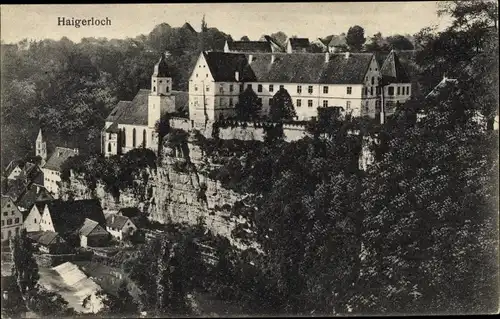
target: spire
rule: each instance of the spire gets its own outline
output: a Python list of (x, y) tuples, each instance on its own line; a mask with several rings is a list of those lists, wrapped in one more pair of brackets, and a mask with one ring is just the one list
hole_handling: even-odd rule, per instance
[(43, 138), (42, 134), (42, 130), (40, 127), (39, 132), (37, 136), (37, 139), (35, 139), (41, 141)]

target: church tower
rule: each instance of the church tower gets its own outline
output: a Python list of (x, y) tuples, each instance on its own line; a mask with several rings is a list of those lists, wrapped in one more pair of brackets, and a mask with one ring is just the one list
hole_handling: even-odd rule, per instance
[(41, 157), (41, 166), (42, 166), (46, 163), (47, 157), (47, 150), (46, 143), (43, 138), (42, 131), (40, 128), (36, 141), (35, 149), (35, 155)]
[(170, 68), (167, 63), (167, 54), (163, 54), (154, 67), (154, 71), (151, 78), (151, 91), (148, 100), (148, 126), (150, 133), (150, 138), (147, 139), (148, 143), (148, 147), (155, 147), (154, 143), (155, 127), (156, 123), (160, 120), (162, 115), (166, 113), (171, 113), (175, 112), (175, 97), (172, 93), (172, 73)]

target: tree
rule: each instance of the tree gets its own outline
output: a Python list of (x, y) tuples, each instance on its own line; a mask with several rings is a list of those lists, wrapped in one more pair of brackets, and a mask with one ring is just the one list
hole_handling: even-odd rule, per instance
[(410, 40), (405, 37), (406, 36), (400, 35), (393, 35), (395, 36), (391, 36), (387, 37), (387, 41), (391, 49), (400, 50), (412, 50), (415, 48), (414, 47)]
[(47, 290), (44, 288), (38, 287), (36, 292), (30, 294), (30, 297), (28, 301), (28, 308), (37, 314), (44, 317), (63, 317), (74, 316), (75, 312), (73, 308), (68, 308), (68, 303), (62, 296), (55, 292)]
[(242, 36), (240, 39), (240, 41), (250, 41), (249, 37), (245, 35), (246, 36)]
[(102, 290), (95, 295), (103, 301), (103, 308), (99, 312), (99, 314), (116, 316), (117, 315), (125, 315), (130, 316), (137, 315), (138, 308), (134, 299), (129, 293), (128, 286), (126, 281), (122, 280), (119, 285), (119, 287), (116, 296), (104, 293)]
[(33, 249), (25, 229), (22, 229), (19, 235), (15, 236), (10, 243), (10, 247), (12, 254), (12, 259), (13, 263), (12, 270), (13, 275), (16, 279), (19, 290), (23, 298), (27, 298), (27, 294), (35, 290), (39, 277), (38, 270), (38, 266), (33, 256)]
[(287, 41), (288, 37), (284, 32), (280, 31), (273, 33), (270, 36), (279, 44), (283, 47), (285, 48), (286, 46)]
[(439, 5), (438, 16), (447, 15), (451, 16), (453, 20), (451, 28), (457, 30), (469, 30), (478, 26), (491, 26), (498, 30), (498, 5), (495, 1), (483, 0), (470, 0), (466, 1), (456, 1), (440, 2)]
[(297, 116), (294, 107), (291, 97), (286, 89), (280, 88), (273, 97), (272, 103), (270, 107), (270, 116), (271, 120), (276, 122), (280, 122), (284, 120), (290, 120)]
[(364, 29), (360, 26), (356, 25), (354, 26), (349, 28), (348, 33), (347, 31), (346, 41), (348, 46), (350, 50), (354, 52), (360, 52), (366, 40), (364, 36)]
[(262, 102), (259, 101), (258, 97), (251, 87), (247, 87), (242, 93), (240, 93), (238, 101), (235, 106), (236, 113), (237, 115), (237, 119), (243, 121), (253, 120), (257, 118), (262, 107)]

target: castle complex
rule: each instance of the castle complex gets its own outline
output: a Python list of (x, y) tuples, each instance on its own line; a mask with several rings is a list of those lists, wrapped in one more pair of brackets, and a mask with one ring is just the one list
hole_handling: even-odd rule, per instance
[[(155, 125), (165, 113), (174, 113), (183, 108), (189, 109), (189, 119), (185, 119), (181, 128), (196, 128), (206, 128), (208, 123), (234, 118), (240, 93), (249, 88), (255, 92), (262, 106), (260, 113), (261, 118), (265, 119), (269, 113), (274, 94), (283, 88), (290, 96), (297, 115), (297, 120), (309, 120), (318, 116), (318, 108), (336, 107), (355, 117), (384, 117), (393, 113), (397, 103), (403, 103), (411, 97), (412, 91), (410, 77), (400, 61), (396, 52), (391, 51), (381, 66), (373, 53), (312, 53), (301, 49), (301, 45), (309, 42), (301, 38), (296, 41), (289, 41), (286, 48), (280, 48), (272, 41), (238, 41), (226, 43), (224, 52), (201, 52), (190, 76), (188, 98), (186, 92), (173, 91), (171, 71), (164, 54), (155, 66), (151, 79), (151, 90), (141, 89), (132, 101), (120, 101), (107, 118), (102, 134), (102, 153), (106, 155), (121, 154), (138, 147), (157, 148)], [(178, 104), (179, 97), (187, 101)], [(170, 125), (175, 127), (175, 121)]]

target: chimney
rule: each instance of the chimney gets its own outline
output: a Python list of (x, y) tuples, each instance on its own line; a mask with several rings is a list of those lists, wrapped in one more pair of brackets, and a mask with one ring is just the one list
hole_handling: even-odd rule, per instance
[(238, 81), (239, 81), (239, 72), (237, 71), (235, 71), (235, 80)]
[(253, 60), (253, 56), (251, 53), (248, 58), (248, 63), (251, 64)]
[(350, 56), (350, 52), (345, 52), (345, 57), (347, 60)]
[(328, 63), (330, 59), (330, 55), (329, 52), (326, 52), (325, 55), (325, 63)]

